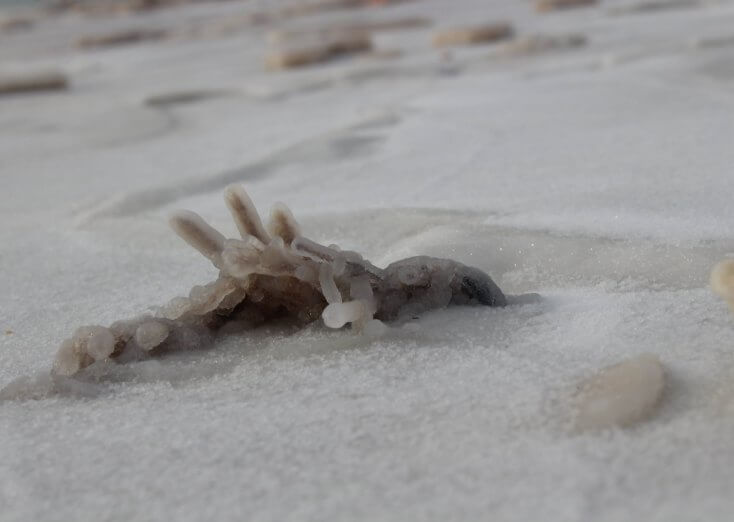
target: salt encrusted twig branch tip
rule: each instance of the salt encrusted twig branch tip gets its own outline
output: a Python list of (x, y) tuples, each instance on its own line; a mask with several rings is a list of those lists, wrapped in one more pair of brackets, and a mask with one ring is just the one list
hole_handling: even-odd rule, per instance
[(178, 235), (208, 259), (219, 271), (218, 279), (208, 285), (193, 287), (189, 296), (176, 298), (156, 314), (114, 323), (110, 327), (88, 326), (78, 328), (72, 337), (63, 342), (56, 356), (53, 372), (62, 375), (72, 375), (95, 362), (112, 358), (120, 362), (139, 359), (173, 350), (198, 347), (208, 344), (219, 331), (253, 327), (271, 319), (288, 317), (304, 325), (320, 318), (329, 328), (340, 328), (349, 323), (354, 331), (378, 336), (386, 327), (384, 323), (412, 317), (425, 311), (452, 305), (478, 304), (490, 306), (504, 306), (507, 298), (485, 272), (451, 260), (419, 256), (398, 261), (383, 269), (376, 267), (356, 252), (341, 250), (334, 245), (327, 247), (304, 237), (290, 210), (284, 204), (276, 204), (272, 209), (268, 226), (264, 226), (252, 202), (241, 186), (229, 186), (225, 192), (225, 200), (240, 233), (240, 239), (226, 238), (194, 212), (181, 211), (172, 216), (170, 224)]

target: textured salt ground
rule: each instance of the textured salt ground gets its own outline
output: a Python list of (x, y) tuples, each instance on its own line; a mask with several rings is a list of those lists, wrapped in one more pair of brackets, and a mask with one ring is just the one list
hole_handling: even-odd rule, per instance
[[(645, 517), (694, 516), (704, 506), (710, 514), (723, 507), (720, 486), (701, 485), (712, 472), (727, 481), (729, 466), (712, 455), (727, 450), (734, 425), (714, 392), (731, 377), (711, 374), (711, 364), (731, 363), (731, 353), (719, 345), (733, 340), (729, 320), (706, 291), (614, 296), (586, 290), (547, 293), (546, 302), (516, 310), (457, 310), (426, 316), (417, 325), (379, 343), (350, 345), (349, 338), (332, 332), (305, 332), (289, 338), (262, 338), (243, 350), (241, 338), (187, 363), (161, 361), (179, 371), (154, 370), (163, 380), (145, 384), (151, 368), (137, 367), (133, 382), (117, 382), (96, 400), (56, 399), (2, 406), (2, 420), (16, 427), (4, 446), (3, 466), (16, 471), (8, 494), (29, 495), (17, 519), (37, 517), (63, 519), (90, 511), (104, 518), (154, 518), (165, 513), (186, 519), (197, 516), (309, 517), (380, 516), (479, 516), (488, 509), (504, 518), (536, 517), (549, 510), (554, 517), (580, 521), (598, 512), (601, 506), (619, 502), (654, 479), (657, 493), (640, 500), (635, 512)], [(644, 428), (595, 436), (572, 435), (565, 424), (563, 400), (568, 384), (601, 365), (641, 350), (628, 341), (641, 335), (653, 339), (644, 349), (665, 354), (674, 385), (654, 423)], [(60, 470), (74, 470), (74, 481), (55, 482)], [(705, 355), (693, 361), (687, 355), (694, 341)], [(690, 443), (707, 446), (691, 463)], [(561, 494), (565, 502), (547, 504), (537, 499)], [(713, 319), (713, 327), (701, 332), (701, 318)], [(687, 492), (677, 500), (666, 496), (683, 488)], [(201, 498), (217, 499), (202, 511)], [(629, 474), (633, 460), (644, 472)], [(660, 491), (666, 491), (665, 504), (658, 506)], [(669, 429), (681, 434), (671, 440)], [(650, 316), (651, 305), (661, 310)]]
[[(258, 206), (286, 200), (316, 239), (358, 249), (380, 263), (419, 253), (451, 256), (487, 269), (511, 292), (538, 291), (543, 302), (504, 310), (453, 310), (432, 314), (374, 344), (340, 331), (258, 332), (220, 342), (212, 350), (111, 370), (93, 389), (96, 398), (63, 397), (0, 405), (3, 520), (243, 519), (425, 519), (468, 518), (584, 520), (727, 520), (732, 510), (733, 325), (725, 304), (706, 289), (708, 269), (731, 251), (731, 81), (726, 35), (731, 35), (732, 4), (649, 15), (606, 16), (606, 8), (532, 17), (523, 3), (495, 2), (492, 17), (512, 19), (520, 31), (583, 32), (591, 38), (585, 49), (499, 64), (488, 49), (459, 49), (448, 66), (427, 50), (431, 29), (379, 36), (376, 44), (405, 50), (393, 65), (345, 62), (281, 77), (260, 72), (264, 44), (257, 33), (205, 41), (179, 41), (79, 55), (58, 44), (90, 32), (82, 19), (39, 23), (39, 32), (3, 40), (0, 55), (34, 65), (60, 64), (75, 77), (69, 94), (1, 100), (3, 174), (0, 326), (15, 333), (0, 336), (0, 384), (47, 369), (60, 340), (79, 325), (134, 315), (215, 276), (212, 270), (166, 229), (165, 215), (175, 207), (195, 208), (219, 228), (234, 233), (218, 194), (229, 172), (239, 172)], [(568, 409), (578, 384), (606, 366), (643, 353), (658, 354), (667, 372), (663, 401), (648, 422), (623, 431), (578, 434)], [(449, 12), (438, 2), (418, 2), (388, 11), (397, 15), (439, 13), (447, 26), (486, 18), (487, 2), (468, 2)], [(160, 109), (144, 105), (146, 98), (183, 89), (233, 89), (236, 95)], [(198, 17), (225, 5), (176, 10), (175, 16)], [(690, 41), (706, 37), (725, 43), (698, 49)], [(173, 17), (161, 11), (148, 22), (165, 26)], [(141, 206), (139, 198), (151, 189), (155, 197)], [(113, 30), (122, 22), (101, 21)]]

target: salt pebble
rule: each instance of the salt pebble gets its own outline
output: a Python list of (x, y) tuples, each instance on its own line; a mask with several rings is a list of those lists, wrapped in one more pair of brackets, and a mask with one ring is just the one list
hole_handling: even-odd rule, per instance
[(467, 45), (492, 42), (506, 39), (511, 37), (514, 33), (512, 26), (506, 22), (502, 22), (475, 26), (461, 27), (452, 28), (443, 30), (435, 34), (433, 38), (433, 45), (436, 47)]
[(89, 327), (90, 331), (86, 343), (86, 353), (92, 357), (96, 361), (102, 360), (107, 358), (113, 353), (115, 345), (115, 339), (112, 333), (109, 329), (99, 326)]
[(74, 342), (70, 339), (65, 339), (62, 343), (57, 353), (53, 366), (53, 371), (58, 374), (63, 375), (72, 375), (81, 369), (81, 360), (78, 354), (74, 348)]
[(169, 328), (164, 324), (157, 321), (149, 321), (140, 325), (137, 329), (135, 335), (135, 341), (144, 350), (148, 351), (160, 345), (169, 336)]
[(105, 34), (85, 36), (77, 39), (77, 46), (81, 48), (94, 48), (109, 47), (161, 39), (166, 38), (167, 34), (164, 30), (153, 30), (131, 29)]
[(324, 62), (339, 56), (367, 52), (372, 49), (372, 42), (368, 33), (358, 32), (346, 33), (332, 34), (323, 40), (316, 43), (295, 46), (277, 51), (266, 57), (266, 69), (271, 70), (279, 70), (305, 66)]
[(12, 75), (0, 74), (0, 94), (7, 94), (57, 90), (65, 90), (68, 86), (68, 81), (66, 76), (60, 72), (50, 71), (39, 71)]
[(541, 12), (546, 12), (555, 10), (579, 7), (591, 6), (596, 4), (598, 0), (539, 0), (536, 4), (536, 11)]
[(644, 354), (605, 368), (581, 384), (579, 389), (576, 427), (580, 430), (592, 430), (620, 426), (628, 426), (650, 417), (661, 399), (664, 387), (665, 375), (663, 367), (657, 356), (649, 354)]
[(372, 319), (367, 322), (364, 327), (363, 332), (367, 337), (371, 337), (375, 338), (383, 336), (387, 332), (388, 328), (382, 321), (376, 319)]

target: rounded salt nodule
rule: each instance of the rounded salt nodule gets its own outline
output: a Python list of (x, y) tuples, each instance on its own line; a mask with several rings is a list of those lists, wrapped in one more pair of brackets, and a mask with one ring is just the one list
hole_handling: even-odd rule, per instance
[(656, 355), (644, 354), (602, 369), (595, 375), (585, 380), (579, 387), (577, 408), (576, 427), (580, 430), (595, 430), (617, 426), (622, 427), (628, 426), (649, 418), (654, 412), (662, 397), (665, 383), (665, 374), (662, 364)]
[(190, 310), (192, 306), (191, 302), (188, 298), (184, 297), (174, 297), (165, 307), (165, 311), (164, 316), (169, 319), (176, 319), (180, 317)]
[(100, 326), (95, 327), (89, 327), (89, 331), (87, 335), (86, 344), (86, 353), (88, 354), (96, 361), (102, 360), (107, 358), (113, 353), (115, 346), (115, 340), (114, 336), (110, 330)]
[(363, 332), (366, 336), (371, 337), (380, 337), (386, 333), (388, 328), (382, 321), (375, 319), (367, 321), (364, 327)]
[(354, 322), (364, 316), (365, 312), (365, 305), (360, 301), (351, 301), (344, 303), (334, 303), (330, 304), (323, 310), (322, 315), (323, 320), (326, 326), (332, 328), (340, 328), (349, 322)]
[(149, 321), (140, 325), (137, 329), (135, 335), (135, 341), (142, 349), (148, 351), (160, 345), (168, 336), (170, 332), (167, 326), (162, 323), (155, 321)]
[(81, 359), (74, 347), (74, 342), (70, 339), (65, 339), (62, 343), (56, 355), (53, 365), (53, 371), (58, 374), (67, 376), (72, 375), (81, 369)]
[(734, 260), (725, 260), (720, 262), (712, 269), (710, 277), (710, 283), (713, 291), (728, 301), (734, 301)]
[(196, 285), (192, 287), (189, 293), (189, 300), (193, 306), (199, 306), (203, 304), (210, 298), (211, 294), (210, 288), (208, 286)]

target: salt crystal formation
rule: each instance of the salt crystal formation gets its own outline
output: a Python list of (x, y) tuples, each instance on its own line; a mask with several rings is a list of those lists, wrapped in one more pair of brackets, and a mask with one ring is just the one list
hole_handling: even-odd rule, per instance
[(19, 31), (31, 29), (35, 21), (31, 17), (19, 16), (11, 16), (1, 13), (0, 14), (0, 32), (7, 31)]
[(716, 293), (726, 300), (733, 313), (734, 313), (734, 260), (724, 260), (716, 265), (711, 272), (710, 281), (711, 286), (715, 293)]
[(31, 71), (25, 73), (8, 75), (0, 73), (0, 95), (42, 91), (53, 91), (66, 89), (68, 85), (68, 81), (65, 75), (59, 72), (53, 71), (41, 71), (35, 72)]
[(549, 35), (537, 34), (516, 38), (508, 42), (498, 49), (498, 56), (512, 57), (531, 56), (546, 52), (553, 51), (577, 48), (586, 45), (587, 41), (585, 35), (574, 33), (563, 35)]
[(131, 29), (105, 34), (85, 36), (77, 40), (77, 47), (90, 49), (97, 48), (110, 47), (147, 41), (164, 39), (167, 35), (165, 31), (159, 30)]
[(513, 28), (509, 23), (503, 22), (466, 27), (458, 27), (445, 29), (436, 33), (433, 38), (433, 45), (437, 47), (458, 46), (494, 42), (507, 39), (513, 36), (514, 32)]
[(367, 52), (372, 49), (372, 43), (370, 35), (367, 31), (357, 30), (342, 30), (338, 29), (331, 31), (320, 31), (310, 34), (304, 34), (296, 41), (286, 35), (277, 36), (272, 38), (281, 49), (277, 50), (266, 57), (266, 70), (279, 70), (305, 66), (325, 62), (340, 56)]
[(536, 10), (539, 12), (545, 12), (563, 9), (592, 6), (596, 4), (598, 0), (538, 0), (536, 4)]
[(398, 321), (427, 311), (452, 305), (470, 305), (505, 306), (506, 297), (489, 276), (481, 271), (450, 260), (419, 256), (398, 261), (384, 269), (376, 267), (357, 253), (319, 244), (301, 235), (300, 228), (287, 206), (275, 204), (266, 229), (243, 187), (231, 186), (225, 192), (225, 199), (242, 239), (227, 239), (194, 212), (182, 211), (173, 216), (170, 223), (175, 232), (219, 268), (218, 279), (207, 285), (194, 287), (188, 297), (174, 298), (159, 314), (114, 323), (109, 327), (85, 326), (76, 330), (71, 339), (65, 340), (58, 351), (52, 372), (55, 376), (69, 376), (94, 363), (112, 358), (120, 362), (141, 359), (171, 351), (206, 346), (222, 328), (229, 332), (252, 327), (272, 319), (289, 318), (303, 325), (322, 318), (327, 327), (340, 328), (348, 324), (356, 331), (368, 336), (380, 335), (386, 328), (383, 321)]
[(579, 388), (576, 428), (580, 430), (592, 430), (613, 427), (625, 427), (646, 419), (653, 413), (661, 398), (664, 389), (665, 375), (662, 365), (656, 355), (644, 354), (605, 368), (582, 383)]

